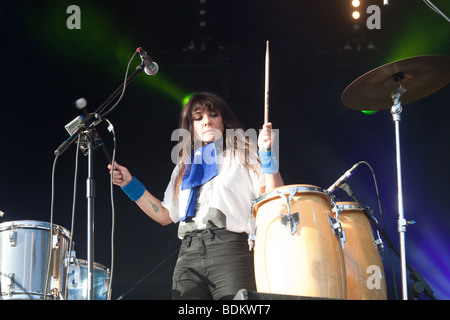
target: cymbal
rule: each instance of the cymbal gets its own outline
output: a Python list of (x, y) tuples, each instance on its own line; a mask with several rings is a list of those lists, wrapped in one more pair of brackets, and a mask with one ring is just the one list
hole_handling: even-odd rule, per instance
[(391, 95), (402, 83), (406, 91), (401, 95), (400, 102), (404, 105), (417, 101), (430, 95), (438, 91), (447, 85), (450, 81), (450, 57), (442, 55), (423, 55), (399, 60), (376, 68), (366, 73), (355, 80), (343, 91), (341, 98), (342, 103), (348, 108), (356, 110), (379, 110), (392, 108), (393, 103)]

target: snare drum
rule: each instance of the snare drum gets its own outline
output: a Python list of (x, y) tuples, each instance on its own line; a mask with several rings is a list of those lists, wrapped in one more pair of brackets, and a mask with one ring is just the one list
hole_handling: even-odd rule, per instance
[[(88, 284), (87, 286), (88, 277), (87, 273), (88, 265), (86, 260), (76, 259), (69, 267), (68, 286), (68, 300), (87, 300), (87, 292)], [(102, 264), (94, 262), (94, 274), (93, 279), (94, 295), (93, 300), (107, 300), (110, 286), (110, 270)]]
[[(44, 289), (46, 280), (48, 261), (49, 247), (50, 223), (30, 220), (0, 223), (0, 283), (2, 299), (44, 299)], [(53, 229), (51, 242), (52, 246), (50, 269), (50, 275), (48, 278), (48, 285), (47, 298), (53, 299), (57, 299), (61, 298), (65, 282), (65, 262), (69, 244), (70, 235), (69, 231), (60, 226), (53, 224)]]
[(346, 277), (345, 264), (341, 242), (333, 228), (335, 223), (332, 211), (334, 206), (331, 201), (330, 194), (321, 188), (309, 185), (290, 185), (276, 188), (256, 199), (252, 208), (252, 215), (256, 217), (256, 229), (255, 250), (254, 255), (257, 292), (315, 297), (346, 299)]
[(365, 215), (361, 206), (355, 202), (337, 202), (336, 205), (341, 211), (338, 218), (345, 230), (347, 239), (344, 251), (347, 279), (347, 298), (355, 300), (387, 300), (387, 293), (386, 282), (383, 265), (380, 253), (374, 239), (373, 231), (368, 218)]

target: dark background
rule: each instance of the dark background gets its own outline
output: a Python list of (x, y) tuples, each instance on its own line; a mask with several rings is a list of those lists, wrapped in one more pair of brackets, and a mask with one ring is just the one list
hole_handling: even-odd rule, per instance
[[(394, 124), (389, 108), (370, 115), (344, 107), (340, 95), (352, 81), (374, 68), (396, 60), (427, 54), (449, 54), (450, 24), (419, 0), (392, 0), (389, 6), (383, 6), (381, 0), (361, 1), (361, 17), (357, 23), (351, 17), (351, 0), (302, 1), (298, 0), (201, 1), (197, 0), (103, 1), (50, 1), (0, 1), (1, 73), (0, 162), (1, 166), (0, 209), (6, 213), (1, 222), (20, 220), (50, 221), (53, 151), (69, 136), (63, 127), (80, 113), (73, 102), (82, 97), (87, 98), (89, 111), (97, 109), (123, 81), (127, 65), (137, 47), (143, 47), (159, 65), (160, 71), (152, 77), (141, 74), (129, 85), (121, 102), (107, 117), (114, 125), (117, 141), (117, 160), (138, 177), (155, 196), (162, 198), (173, 167), (170, 156), (174, 143), (170, 134), (177, 128), (182, 99), (191, 92), (205, 90), (216, 92), (227, 100), (247, 128), (259, 129), (263, 123), (265, 41), (270, 40), (270, 120), (280, 133), (280, 166), (286, 184), (312, 184), (326, 189), (357, 161), (367, 161), (375, 171), (384, 217), (380, 214), (372, 174), (364, 164), (348, 181), (386, 229), (390, 238), (399, 249), (397, 226), (398, 219)], [(449, 214), (448, 168), (450, 128), (448, 124), (450, 91), (448, 87), (403, 107), (400, 131), (405, 219), (418, 221), (406, 233), (406, 260), (423, 275), (438, 299), (450, 299)], [(95, 154), (95, 261), (110, 268), (114, 251), (113, 299), (170, 299), (171, 277), (176, 256), (171, 256), (178, 248), (177, 225), (161, 227), (146, 216), (118, 188), (114, 188), (115, 221), (113, 249), (111, 245), (112, 219), (107, 160), (99, 149)], [(74, 143), (57, 161), (55, 175), (54, 223), (70, 230), (76, 148)], [(87, 158), (80, 153), (74, 235), (77, 257), (86, 260), (86, 196)], [(390, 299), (401, 298), (400, 261), (386, 249), (383, 255)], [(381, 29), (371, 30), (365, 25), (369, 15), (364, 10), (370, 5), (377, 5), (381, 11)], [(73, 12), (65, 12), (72, 3), (81, 9), (81, 29), (69, 29), (66, 23)], [(97, 128), (108, 150), (112, 151), (112, 137), (103, 121)], [(450, 14), (449, 1), (435, 0), (435, 4), (446, 14)], [(340, 201), (350, 199), (339, 189), (335, 194)], [(130, 73), (140, 64), (137, 55), (131, 63)], [(128, 291), (151, 271), (149, 276), (132, 290)]]

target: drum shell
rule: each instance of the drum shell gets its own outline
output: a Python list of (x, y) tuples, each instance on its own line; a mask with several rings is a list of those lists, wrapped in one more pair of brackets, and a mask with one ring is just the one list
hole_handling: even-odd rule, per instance
[[(44, 291), (48, 261), (48, 250), (50, 231), (50, 223), (46, 222), (30, 220), (21, 220), (19, 221), (13, 221), (0, 224), (0, 270), (2, 299), (44, 299)], [(53, 223), (51, 260), (50, 267), (50, 276), (48, 280), (49, 289), (47, 294), (47, 298), (60, 298), (64, 288), (66, 275), (66, 269), (65, 265), (70, 239), (70, 233), (64, 228)]]
[[(252, 209), (252, 215), (256, 217), (256, 228), (255, 251), (254, 256), (256, 285), (259, 292), (305, 296), (346, 299), (346, 279), (344, 258), (340, 242), (330, 224), (330, 218), (333, 218), (332, 210), (333, 206), (330, 197), (323, 189), (309, 185), (290, 185), (274, 189), (257, 199)], [(281, 222), (281, 214), (287, 214), (287, 200), (277, 195), (278, 190), (287, 196), (295, 189), (299, 189), (290, 202), (290, 213), (299, 212), (299, 222), (296, 233), (292, 235)]]
[(373, 234), (373, 230), (369, 220), (365, 215), (361, 206), (355, 202), (346, 201), (344, 202), (337, 202), (336, 205), (342, 209), (339, 215), (338, 219), (341, 223), (342, 227), (345, 231), (346, 237), (344, 252), (347, 278), (347, 298), (354, 300), (387, 300), (387, 295), (386, 280), (381, 255), (375, 241)]
[[(69, 267), (68, 285), (68, 300), (87, 300), (87, 284), (88, 276), (87, 269), (88, 264), (86, 260), (80, 259), (76, 259), (76, 262), (71, 264)], [(93, 300), (107, 300), (110, 286), (110, 269), (99, 263), (95, 262), (93, 263), (94, 269), (93, 282), (94, 292)]]

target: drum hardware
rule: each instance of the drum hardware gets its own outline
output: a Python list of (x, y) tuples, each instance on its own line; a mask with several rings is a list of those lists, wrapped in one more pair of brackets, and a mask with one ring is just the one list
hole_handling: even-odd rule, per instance
[(76, 254), (75, 250), (71, 250), (70, 255), (68, 251), (65, 258), (65, 266), (70, 266), (70, 264), (75, 263), (77, 263)]
[[(30, 293), (26, 293), (22, 286), (19, 285), (15, 280), (15, 275), (14, 273), (10, 273), (6, 275), (4, 275), (7, 280), (5, 287), (7, 288), (7, 292), (1, 292), (0, 296), (0, 300), (2, 299), (1, 297), (5, 296), (9, 298), (13, 297), (16, 293), (15, 290), (16, 284), (23, 292), (18, 294), (23, 294), (24, 291), (27, 296), (31, 299), (32, 299)], [(0, 277), (4, 274), (0, 273)]]
[(77, 288), (80, 282), (80, 266), (78, 262), (74, 262), (72, 268), (72, 273), (70, 273), (70, 276), (72, 276), (72, 280), (68, 283), (74, 287), (72, 288)]
[[(70, 254), (68, 250), (64, 259), (64, 265), (66, 269), (65, 272), (65, 278), (67, 283), (66, 284), (64, 288), (63, 298), (61, 299), (66, 300), (67, 300), (68, 296), (68, 290), (69, 276), (70, 268), (72, 264), (76, 264), (78, 263), (76, 257), (76, 251), (74, 250), (70, 250)], [(69, 249), (74, 247), (74, 242), (73, 245), (69, 244)]]
[(15, 247), (16, 245), (17, 237), (17, 233), (13, 224), (9, 233), (9, 244), (11, 247)]
[(381, 238), (380, 239), (380, 235), (378, 231), (377, 230), (378, 237), (379, 238), (375, 240), (375, 243), (381, 252), (385, 251), (384, 250), (384, 244)]
[(297, 226), (299, 222), (299, 213), (297, 212), (293, 214), (289, 213), (288, 214), (288, 215), (281, 214), (281, 223), (285, 226), (287, 231), (290, 231), (291, 235), (293, 235), (295, 234), (297, 230)]
[(345, 248), (345, 244), (346, 240), (345, 229), (344, 231), (341, 224), (338, 219), (337, 221), (337, 215), (336, 218), (333, 218), (329, 216), (328, 217), (330, 225), (339, 241), (340, 241), (342, 250)]
[(285, 199), (287, 203), (287, 209), (288, 213), (287, 215), (283, 214), (281, 214), (281, 222), (285, 227), (287, 231), (290, 231), (291, 235), (295, 234), (297, 230), (297, 226), (299, 222), (299, 214), (300, 213), (296, 212), (293, 214), (291, 214), (290, 209), (290, 202), (295, 194), (297, 193), (298, 189), (297, 187), (292, 190), (288, 198), (283, 192), (282, 192), (278, 190), (277, 193), (280, 197)]
[(9, 283), (7, 284), (8, 292), (8, 296), (12, 297), (11, 296), (13, 295), (15, 284), (15, 274), (13, 273), (9, 273), (7, 276), (9, 280)]
[[(385, 251), (384, 250), (384, 244), (382, 238), (381, 238), (379, 230), (378, 229), (376, 230), (377, 234), (377, 239), (375, 239), (374, 243), (375, 243), (380, 251), (381, 252)], [(378, 226), (378, 220), (372, 215), (373, 219)], [(371, 214), (373, 212), (367, 207), (365, 207), (365, 210), (370, 210)]]
[(398, 229), (400, 244), (400, 253), (402, 280), (402, 289), (403, 299), (407, 301), (407, 290), (405, 240), (406, 228), (408, 224), (404, 217), (400, 148), (400, 135), (399, 124), (402, 110), (400, 98), (403, 104), (408, 104), (429, 96), (446, 86), (450, 81), (450, 57), (441, 55), (423, 55), (396, 61), (374, 69), (361, 76), (350, 84), (344, 91), (341, 98), (344, 105), (351, 109), (358, 110), (380, 110), (390, 108), (394, 123), (395, 129), (396, 158), (397, 174)]
[[(342, 226), (338, 218), (342, 210), (340, 207), (336, 205), (335, 201), (334, 196), (330, 190), (330, 189), (334, 191), (338, 184), (337, 183), (333, 184), (335, 188), (330, 187), (330, 188), (324, 191), (328, 196), (333, 207), (331, 212), (334, 212), (335, 216), (336, 217), (332, 217), (328, 215), (328, 218), (330, 225), (339, 241), (340, 241), (342, 250), (344, 250), (345, 246), (346, 238), (345, 230), (343, 230)], [(356, 169), (359, 164), (356, 164), (352, 169), (348, 171), (345, 175), (350, 174), (344, 179), (347, 179), (349, 175), (351, 175), (350, 171), (352, 172)], [(342, 179), (342, 177), (341, 177), (338, 181)], [(339, 186), (341, 183), (343, 182), (339, 182)]]
[(249, 232), (248, 241), (249, 251), (251, 251), (254, 249), (255, 243), (256, 238), (252, 230), (253, 229), (251, 223), (251, 222), (253, 218), (252, 211), (253, 211), (253, 207), (256, 202), (257, 201), (253, 200), (252, 203), (250, 210), (250, 214), (248, 218), (248, 222)]

